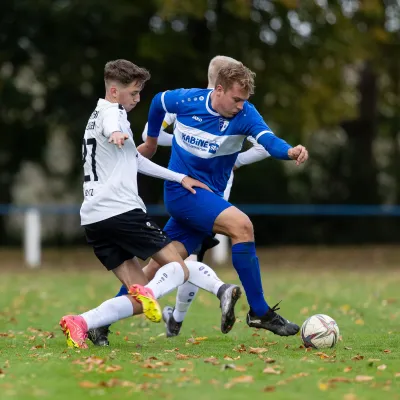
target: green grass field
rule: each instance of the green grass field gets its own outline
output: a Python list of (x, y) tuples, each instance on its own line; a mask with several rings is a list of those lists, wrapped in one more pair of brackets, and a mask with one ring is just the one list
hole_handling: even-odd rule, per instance
[[(300, 337), (282, 338), (268, 332), (249, 329), (245, 323), (246, 301), (244, 296), (237, 305), (238, 321), (229, 335), (219, 333), (219, 304), (212, 295), (202, 292), (192, 306), (179, 337), (170, 339), (165, 338), (163, 324), (151, 324), (141, 317), (135, 317), (117, 323), (110, 338), (112, 345), (108, 348), (91, 347), (87, 350), (67, 349), (58, 322), (62, 315), (84, 311), (113, 296), (119, 285), (113, 275), (103, 270), (89, 252), (86, 258), (66, 257), (58, 261), (57, 255), (48, 258), (44, 269), (30, 271), (3, 260), (0, 275), (0, 399), (82, 399), (98, 397), (113, 399), (143, 398), (148, 399), (319, 399), (400, 399), (400, 291), (400, 269), (394, 268), (395, 262), (385, 262), (385, 257), (365, 254), (357, 260), (343, 255), (340, 263), (332, 257), (336, 250), (323, 256), (317, 251), (314, 264), (310, 264), (311, 255), (280, 250), (270, 256), (262, 257), (264, 287), (271, 304), (282, 299), (281, 308), (282, 315), (300, 324), (310, 315), (324, 312), (337, 320), (342, 338), (335, 349), (306, 351), (301, 345)], [(218, 271), (221, 277), (230, 282), (239, 282), (233, 269), (225, 268)], [(161, 301), (162, 305), (170, 304), (175, 300), (173, 295)], [(87, 258), (92, 265), (87, 268), (81, 268)]]

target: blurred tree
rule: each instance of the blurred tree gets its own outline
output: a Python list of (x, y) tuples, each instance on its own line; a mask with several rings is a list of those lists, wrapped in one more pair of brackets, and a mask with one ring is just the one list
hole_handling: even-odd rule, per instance
[[(0, 22), (0, 127), (4, 135), (0, 154), (0, 203), (12, 202), (11, 189), (18, 172), (28, 159), (40, 166), (50, 181), (46, 189), (50, 194), (38, 200), (55, 201), (80, 200), (81, 158), (80, 152), (82, 130), (97, 98), (104, 95), (102, 72), (106, 61), (117, 58), (126, 58), (146, 67), (152, 72), (152, 79), (142, 93), (142, 102), (130, 118), (138, 143), (151, 98), (157, 91), (179, 87), (205, 87), (208, 61), (216, 54), (226, 54), (241, 60), (257, 73), (257, 90), (252, 100), (276, 133), (292, 143), (304, 142), (312, 149), (310, 165), (303, 169), (295, 169), (285, 163), (270, 160), (237, 172), (233, 194), (235, 202), (361, 202), (400, 201), (399, 120), (400, 103), (399, 52), (400, 8), (397, 1), (316, 0), (307, 2), (292, 0), (152, 0), (145, 2), (94, 0), (37, 0), (11, 0), (1, 5)], [(56, 169), (48, 156), (51, 140), (61, 128), (65, 133), (65, 153), (69, 143), (73, 149), (69, 169)], [(144, 177), (140, 179), (143, 196), (147, 202), (162, 202), (161, 183)], [(155, 159), (165, 166), (169, 155), (169, 149), (160, 149)], [(390, 144), (388, 150), (382, 151), (376, 143), (387, 140)], [(259, 185), (260, 176), (269, 184)], [(394, 194), (388, 197), (387, 186)], [(34, 201), (27, 195), (26, 204)]]

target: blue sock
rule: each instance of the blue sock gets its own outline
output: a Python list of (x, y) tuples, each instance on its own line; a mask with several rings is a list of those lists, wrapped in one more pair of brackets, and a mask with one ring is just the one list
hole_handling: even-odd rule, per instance
[(245, 242), (243, 243), (238, 243), (232, 246), (232, 261), (235, 268), (246, 293), (247, 299), (251, 309), (257, 316), (263, 316), (268, 311), (269, 307), (264, 298), (261, 277), (259, 263), (256, 255), (255, 242)]
[(123, 285), (122, 285), (119, 291), (115, 297), (121, 297), (119, 296), (127, 295), (128, 293), (128, 292), (127, 288)]

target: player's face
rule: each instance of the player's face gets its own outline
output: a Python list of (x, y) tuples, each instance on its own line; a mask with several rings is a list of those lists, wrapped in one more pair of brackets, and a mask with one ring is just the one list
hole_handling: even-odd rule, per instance
[(218, 113), (224, 117), (229, 118), (233, 117), (243, 109), (244, 102), (249, 99), (250, 95), (245, 89), (241, 88), (239, 84), (235, 83), (232, 87), (225, 91), (221, 85), (219, 85), (215, 88), (217, 101), (215, 105), (215, 109)]
[(135, 81), (130, 84), (126, 86), (119, 85), (116, 89), (116, 99), (118, 103), (122, 105), (127, 112), (131, 111), (137, 104), (140, 100), (140, 93), (142, 89), (142, 85)]

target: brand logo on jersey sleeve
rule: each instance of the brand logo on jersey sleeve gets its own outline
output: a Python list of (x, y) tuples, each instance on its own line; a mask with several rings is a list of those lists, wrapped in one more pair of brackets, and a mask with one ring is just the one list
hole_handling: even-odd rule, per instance
[(229, 124), (229, 121), (222, 118), (220, 118), (219, 121), (219, 130), (222, 132), (224, 132), (227, 128)]

